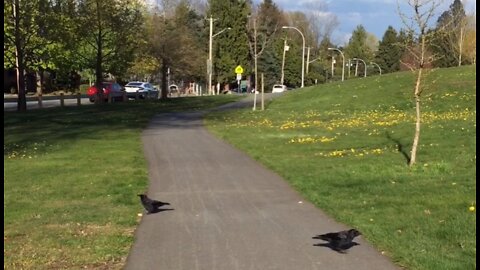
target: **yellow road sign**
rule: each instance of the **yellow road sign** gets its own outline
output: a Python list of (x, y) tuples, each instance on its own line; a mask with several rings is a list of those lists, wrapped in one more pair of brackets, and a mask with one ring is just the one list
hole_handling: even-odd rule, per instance
[(242, 66), (240, 65), (238, 65), (235, 69), (235, 73), (238, 74), (242, 74), (243, 72), (244, 71)]

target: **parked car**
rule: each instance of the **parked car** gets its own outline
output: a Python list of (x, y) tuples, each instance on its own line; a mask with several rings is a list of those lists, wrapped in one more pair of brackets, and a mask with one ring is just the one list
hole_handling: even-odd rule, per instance
[(287, 87), (285, 85), (275, 84), (274, 86), (273, 84), (272, 93), (280, 93), (286, 91), (287, 91)]
[(125, 85), (125, 90), (128, 98), (136, 98), (138, 91), (138, 97), (142, 99), (151, 98), (158, 99), (159, 95), (159, 93), (158, 89), (151, 84), (152, 83), (137, 81), (133, 81), (135, 82), (129, 82), (129, 83)]
[[(105, 99), (105, 101), (108, 101), (108, 98), (111, 93), (112, 99), (112, 100), (117, 101), (122, 101), (123, 99), (123, 88), (120, 84), (113, 82), (104, 82), (102, 83), (103, 87), (103, 95)], [(86, 93), (89, 98), (90, 101), (93, 102), (95, 101), (95, 97), (97, 94), (97, 87), (94, 85), (88, 88)]]

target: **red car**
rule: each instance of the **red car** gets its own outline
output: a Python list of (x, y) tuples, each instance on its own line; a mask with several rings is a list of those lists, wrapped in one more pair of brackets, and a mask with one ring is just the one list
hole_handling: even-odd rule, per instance
[[(109, 94), (113, 95), (112, 96), (112, 100), (117, 101), (121, 101), (123, 100), (123, 96), (124, 90), (122, 86), (120, 84), (111, 82), (104, 82), (103, 84), (102, 82), (103, 88), (103, 96), (105, 99), (105, 101), (108, 101)], [(97, 94), (97, 89), (95, 85), (93, 85), (87, 89), (87, 97), (88, 95), (90, 101), (93, 102), (95, 101), (95, 97)]]

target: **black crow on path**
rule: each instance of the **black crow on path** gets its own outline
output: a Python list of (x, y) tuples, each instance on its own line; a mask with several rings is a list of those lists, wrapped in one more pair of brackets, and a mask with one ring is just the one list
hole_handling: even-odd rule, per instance
[(148, 198), (149, 197), (145, 194), (138, 194), (139, 197), (143, 206), (146, 210), (148, 214), (157, 212), (159, 207), (160, 207), (164, 205), (170, 205), (169, 203), (165, 202), (163, 202)]
[(336, 251), (340, 252), (344, 252), (347, 249), (355, 245), (357, 245), (357, 243), (353, 242), (353, 239), (361, 234), (358, 230), (354, 229), (349, 229), (351, 230), (347, 230), (333, 233), (328, 233), (315, 236), (313, 239), (319, 239), (324, 240), (329, 242), (331, 248)]

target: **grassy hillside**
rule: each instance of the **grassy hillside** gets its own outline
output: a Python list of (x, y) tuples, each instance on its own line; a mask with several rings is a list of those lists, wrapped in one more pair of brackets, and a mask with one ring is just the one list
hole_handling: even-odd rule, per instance
[(255, 111), (247, 110), (210, 115), (206, 122), (214, 133), (243, 150), (281, 175), (309, 200), (339, 221), (359, 229), (367, 240), (399, 265), (409, 269), (476, 269), (476, 210), (470, 211), (476, 203), (476, 69), (472, 66), (456, 68), (431, 70), (425, 78), (422, 105), (422, 127), (416, 166), (409, 168), (407, 164), (413, 139), (415, 110), (413, 100), (414, 75), (410, 72), (389, 74), (380, 76), (350, 80), (291, 91), (268, 104), (265, 111)]

